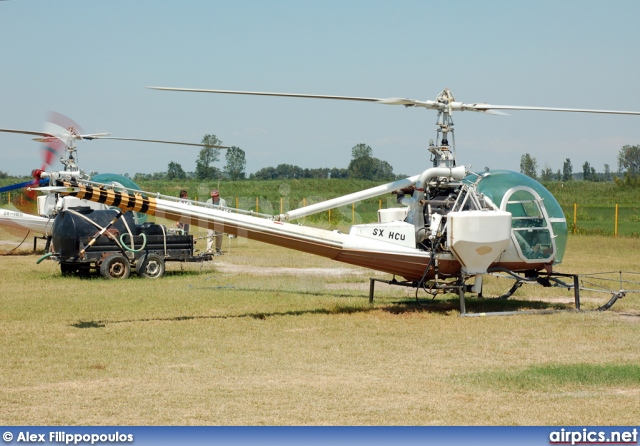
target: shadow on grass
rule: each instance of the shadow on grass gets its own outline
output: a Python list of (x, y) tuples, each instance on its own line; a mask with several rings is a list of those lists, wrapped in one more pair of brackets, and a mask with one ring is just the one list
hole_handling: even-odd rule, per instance
[[(568, 304), (553, 302), (511, 299), (489, 298), (480, 298), (472, 296), (465, 296), (466, 313), (482, 313), (523, 311), (546, 311), (551, 312), (575, 309), (574, 304)], [(373, 305), (365, 308), (359, 307), (361, 312), (368, 312), (374, 309), (385, 311), (389, 313), (397, 314), (423, 312), (432, 313), (449, 313), (453, 311), (460, 311), (460, 301), (458, 296), (449, 295), (441, 296), (433, 300), (407, 298), (384, 304), (375, 304), (375, 299)], [(324, 296), (334, 298), (357, 298), (368, 299), (368, 294), (361, 292), (332, 292), (328, 290), (295, 290), (237, 287), (231, 285), (209, 286), (196, 286), (189, 284), (189, 288), (195, 290), (218, 290), (225, 289), (242, 292), (258, 292), (273, 296), (285, 294), (304, 296)], [(380, 298), (388, 302), (391, 299), (387, 296)]]
[(326, 315), (337, 314), (349, 314), (361, 312), (370, 312), (376, 308), (361, 308), (355, 307), (341, 307), (322, 309), (301, 310), (281, 312), (258, 312), (233, 315), (199, 316), (181, 316), (162, 318), (146, 318), (134, 319), (112, 320), (86, 321), (80, 321), (70, 325), (73, 327), (82, 329), (89, 328), (105, 328), (107, 324), (133, 323), (136, 322), (173, 322), (197, 320), (217, 320), (244, 318), (251, 318), (259, 320), (266, 320), (267, 318), (279, 316), (300, 316), (312, 314)]
[(74, 327), (77, 328), (103, 328), (107, 326), (104, 323), (96, 321), (81, 321), (71, 325)]
[[(557, 311), (574, 310), (574, 306), (561, 303), (554, 303), (542, 301), (535, 301), (511, 299), (493, 299), (465, 297), (465, 305), (467, 313), (479, 313), (509, 312), (546, 311), (553, 312)], [(453, 298), (438, 299), (430, 301), (417, 301), (413, 298), (395, 302), (382, 308), (383, 310), (393, 314), (399, 314), (415, 312), (422, 312), (446, 314), (460, 311), (460, 299), (457, 297)]]
[(189, 284), (187, 288), (194, 290), (217, 290), (226, 289), (241, 292), (258, 292), (271, 295), (286, 294), (305, 296), (321, 296), (347, 298), (361, 298), (368, 297), (360, 293), (342, 293), (332, 292), (328, 290), (298, 290), (276, 289), (259, 288), (237, 287), (233, 285), (203, 286), (196, 286)]
[[(178, 322), (182, 321), (251, 318), (258, 320), (265, 320), (272, 317), (284, 316), (331, 315), (367, 313), (374, 311), (383, 311), (391, 314), (422, 313), (431, 313), (446, 314), (459, 312), (459, 300), (455, 298), (434, 301), (428, 304), (418, 303), (414, 300), (405, 300), (383, 305), (336, 305), (331, 307), (302, 310), (296, 310), (276, 312), (251, 312), (242, 314), (195, 316), (180, 316), (160, 318), (145, 318), (133, 319), (80, 321), (70, 325), (76, 328), (105, 328), (107, 324), (114, 324), (144, 322)], [(466, 310), (470, 313), (485, 313), (510, 311), (514, 312), (531, 310), (538, 311), (548, 311), (571, 310), (571, 306), (537, 301), (528, 301), (488, 299), (467, 299)], [(315, 295), (327, 294), (318, 292), (301, 292), (277, 290), (281, 292)], [(333, 297), (345, 295), (329, 294)], [(270, 291), (257, 289), (252, 291)], [(354, 297), (354, 294), (345, 296)]]

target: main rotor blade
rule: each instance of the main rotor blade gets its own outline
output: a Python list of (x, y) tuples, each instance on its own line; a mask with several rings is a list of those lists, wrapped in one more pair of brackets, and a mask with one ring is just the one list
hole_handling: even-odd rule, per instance
[(107, 136), (86, 136), (82, 139), (91, 140), (100, 139), (117, 140), (134, 141), (145, 142), (160, 143), (182, 145), (191, 146), (206, 147), (210, 147), (220, 149), (229, 149), (232, 147), (224, 146), (209, 145), (198, 143), (191, 143), (175, 141), (146, 139), (132, 138), (111, 137)]
[(300, 94), (265, 92), (235, 91), (229, 90), (196, 89), (187, 88), (161, 87), (151, 86), (147, 88), (166, 91), (194, 92), (228, 94), (253, 95), (287, 97), (325, 99), (353, 101), (374, 102), (389, 105), (419, 106), (429, 108), (434, 108), (434, 101), (421, 101), (404, 98), (372, 98), (344, 96), (322, 95)]
[(445, 110), (448, 108), (452, 111), (470, 111), (481, 112), (489, 114), (504, 114), (498, 110), (546, 111), (588, 113), (613, 114), (640, 115), (640, 112), (591, 109), (557, 108), (549, 107), (516, 106), (506, 105), (494, 105), (483, 103), (472, 103), (468, 104), (460, 102), (453, 102), (448, 103), (441, 101), (431, 101), (433, 100), (422, 101), (405, 98), (374, 98), (326, 95), (294, 94), (288, 93), (260, 92), (202, 89), (166, 87), (156, 87), (152, 86), (147, 88), (168, 91), (193, 92), (229, 94), (253, 95), (287, 97), (326, 99), (355, 101), (374, 102), (389, 105), (403, 105), (407, 107), (423, 107), (428, 109)]
[(100, 137), (105, 136), (110, 134), (108, 133), (102, 133), (83, 135), (72, 133), (68, 130), (64, 129), (62, 133), (56, 134), (49, 132), (32, 131), (11, 129), (1, 129), (0, 127), (0, 132), (14, 133), (30, 135), (34, 136), (38, 136), (40, 138), (34, 138), (35, 141), (42, 142), (49, 142), (53, 140), (74, 139), (92, 139), (96, 137)]
[(453, 103), (453, 109), (456, 110), (486, 112), (490, 112), (494, 110), (513, 110), (536, 111), (572, 112), (581, 113), (615, 114), (640, 115), (640, 112), (632, 111), (622, 111), (609, 110), (587, 109), (562, 108), (544, 107), (519, 106), (503, 105), (494, 105), (481, 103), (473, 104), (461, 104), (457, 107), (455, 105), (459, 103)]
[(130, 138), (110, 137), (108, 133), (101, 133), (82, 135), (74, 135), (70, 133), (63, 135), (57, 136), (53, 134), (45, 132), (18, 130), (12, 129), (0, 129), (0, 132), (16, 133), (36, 136), (40, 137), (33, 139), (39, 142), (49, 142), (60, 139), (65, 136), (72, 136), (76, 139), (91, 140), (102, 139), (135, 141), (157, 143), (161, 143), (203, 147), (210, 147), (220, 149), (229, 149), (232, 147), (224, 146), (209, 145), (198, 143), (191, 143), (175, 141), (161, 140)]
[(54, 137), (56, 136), (50, 133), (33, 131), (9, 129), (0, 129), (0, 132), (14, 133), (30, 135), (44, 137), (56, 138)]

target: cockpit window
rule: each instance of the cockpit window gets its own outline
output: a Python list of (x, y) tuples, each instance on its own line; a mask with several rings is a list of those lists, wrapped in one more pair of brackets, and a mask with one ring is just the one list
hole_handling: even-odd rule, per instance
[(550, 259), (553, 255), (554, 247), (550, 229), (545, 218), (542, 201), (531, 192), (527, 190), (516, 190), (508, 198), (506, 210), (512, 214), (512, 227), (517, 247), (521, 254), (526, 258), (532, 260)]
[[(560, 205), (550, 192), (533, 179), (517, 172), (494, 170), (480, 174), (470, 174), (468, 177), (469, 183), (478, 183), (478, 190), (488, 199), (503, 210), (508, 210), (514, 216), (513, 225), (514, 230), (518, 228), (527, 229), (547, 226), (552, 238), (552, 243), (554, 250), (551, 260), (555, 263), (561, 263), (563, 258), (567, 242), (567, 225), (564, 213)], [(526, 220), (516, 218), (521, 217), (534, 218), (537, 206), (515, 202), (531, 202), (534, 198), (540, 200), (540, 208), (543, 212), (540, 218), (545, 220)], [(513, 235), (513, 243), (517, 245), (516, 237)], [(518, 256), (525, 258), (519, 251)], [(514, 202), (508, 205), (507, 201)]]
[(521, 253), (528, 259), (547, 259), (553, 254), (553, 246), (551, 242), (551, 238), (548, 229), (516, 230), (514, 229), (514, 234), (518, 243)]

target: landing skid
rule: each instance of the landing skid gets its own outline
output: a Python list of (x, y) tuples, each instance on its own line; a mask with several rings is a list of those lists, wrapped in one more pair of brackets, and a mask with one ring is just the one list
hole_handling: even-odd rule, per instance
[[(621, 276), (617, 280), (620, 286), (632, 283), (638, 286), (638, 282), (634, 281), (622, 280), (622, 274), (638, 274), (635, 273), (619, 271), (579, 275), (554, 272), (542, 275), (535, 271), (526, 272), (522, 275), (513, 272), (502, 268), (498, 268), (488, 270), (492, 273), (506, 273), (517, 281), (513, 285), (505, 294), (498, 297), (501, 299), (507, 299), (517, 291), (523, 284), (530, 283), (537, 284), (547, 287), (551, 286), (574, 290), (575, 306), (575, 310), (580, 311), (580, 290), (611, 293), (611, 297), (609, 301), (603, 305), (595, 309), (595, 311), (605, 311), (612, 307), (618, 299), (624, 298), (627, 292), (639, 292), (640, 290), (636, 289), (631, 289), (614, 291), (606, 287), (599, 286), (599, 288), (589, 287), (583, 286), (591, 280), (601, 280), (610, 282), (614, 280), (603, 278), (604, 275), (618, 274)], [(559, 278), (572, 278), (574, 283), (567, 283)], [(583, 284), (579, 283), (582, 279)]]
[[(462, 278), (452, 282), (431, 282), (423, 285), (418, 282), (398, 281), (395, 277), (391, 280), (385, 280), (377, 278), (370, 278), (369, 297), (369, 303), (374, 304), (375, 282), (381, 282), (389, 285), (420, 289), (424, 289), (435, 296), (439, 292), (458, 293), (460, 301), (460, 316), (494, 316), (524, 314), (546, 314), (570, 311), (581, 311), (580, 292), (581, 288), (580, 283), (580, 275), (554, 272), (548, 274), (540, 275), (536, 272), (528, 272), (522, 275), (504, 269), (489, 271), (495, 273), (499, 272), (507, 274), (516, 280), (514, 284), (507, 292), (495, 299), (508, 299), (524, 284), (528, 283), (537, 284), (547, 287), (553, 286), (574, 290), (574, 296), (575, 310), (536, 310), (502, 311), (475, 313), (469, 313), (466, 309), (465, 292), (471, 291), (471, 285), (466, 284)], [(596, 311), (605, 311), (612, 307), (615, 302), (627, 294), (623, 289), (619, 291), (607, 291), (613, 294), (611, 299), (605, 304), (597, 308)], [(572, 279), (568, 282), (562, 279)], [(477, 296), (482, 297), (481, 291)]]
[[(523, 276), (508, 270), (500, 268), (501, 269), (492, 269), (488, 272), (504, 272), (516, 279), (516, 281), (512, 287), (504, 294), (498, 297), (501, 299), (506, 299), (510, 297), (525, 283), (536, 283), (541, 285), (544, 287), (556, 286), (568, 289), (573, 288), (574, 292), (575, 310), (580, 310), (580, 290), (579, 275), (575, 274), (568, 274), (555, 272), (543, 274), (545, 276), (540, 276), (536, 271), (528, 272)], [(573, 278), (573, 284), (569, 284), (559, 278)]]
[(374, 300), (375, 282), (379, 282), (386, 283), (390, 285), (414, 288), (417, 290), (424, 289), (435, 296), (439, 292), (448, 292), (457, 293), (460, 297), (460, 311), (461, 315), (467, 315), (466, 308), (466, 304), (464, 295), (469, 286), (460, 278), (454, 282), (430, 282), (422, 285), (418, 282), (400, 281), (396, 280), (395, 277), (391, 280), (386, 280), (374, 278), (370, 278), (369, 303), (372, 304)]

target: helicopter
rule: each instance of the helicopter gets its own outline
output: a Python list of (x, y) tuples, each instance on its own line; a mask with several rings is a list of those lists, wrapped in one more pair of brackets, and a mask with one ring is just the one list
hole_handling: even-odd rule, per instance
[[(194, 207), (177, 202), (172, 197), (145, 195), (135, 191), (118, 191), (107, 185), (52, 173), (51, 186), (43, 188), (50, 192), (95, 201), (173, 220), (187, 219), (193, 225), (321, 256), (394, 275), (387, 283), (421, 289), (430, 294), (456, 292), (460, 295), (461, 313), (465, 313), (464, 293), (475, 293), (481, 296), (484, 275), (501, 272), (516, 278), (516, 284), (505, 296), (511, 295), (522, 283), (533, 281), (547, 286), (553, 281), (574, 289), (579, 308), (579, 289), (576, 276), (555, 272), (554, 267), (562, 262), (566, 248), (568, 232), (566, 219), (561, 207), (550, 192), (535, 180), (519, 173), (502, 170), (475, 172), (456, 162), (452, 112), (471, 111), (492, 114), (503, 114), (503, 110), (525, 110), (640, 115), (640, 112), (464, 103), (456, 101), (450, 89), (445, 89), (433, 100), (422, 101), (404, 98), (377, 98), (163, 87), (148, 87), (157, 90), (357, 101), (436, 110), (436, 140), (429, 143), (430, 166), (417, 175), (276, 215), (261, 215), (217, 207), (209, 208), (198, 202)], [(347, 233), (303, 226), (294, 222), (306, 216), (388, 193), (395, 193), (400, 207), (379, 210), (377, 222), (353, 225)], [(567, 285), (558, 277), (572, 277), (575, 283)], [(370, 301), (374, 295), (372, 278)]]
[[(121, 175), (108, 173), (90, 175), (79, 168), (76, 142), (98, 140), (131, 141), (201, 147), (210, 147), (218, 149), (228, 149), (229, 147), (174, 141), (149, 139), (114, 137), (107, 133), (82, 134), (79, 125), (71, 119), (59, 113), (51, 111), (42, 131), (22, 130), (0, 128), (0, 132), (23, 134), (35, 136), (34, 140), (43, 144), (41, 152), (43, 160), (41, 167), (32, 171), (32, 180), (11, 185), (0, 188), (0, 192), (7, 192), (49, 184), (49, 173), (45, 170), (55, 162), (55, 157), (60, 156), (59, 160), (65, 169), (56, 175), (66, 178), (75, 178), (81, 180), (91, 180), (127, 188), (131, 190), (141, 190), (131, 179)], [(48, 238), (51, 234), (55, 217), (60, 211), (79, 206), (89, 207), (98, 210), (109, 209), (106, 205), (72, 197), (59, 197), (53, 194), (36, 196), (27, 191), (28, 199), (35, 206), (19, 206), (17, 210), (0, 208), (0, 227), (30, 231), (39, 238)], [(133, 220), (143, 223), (146, 218), (146, 214), (136, 213)]]

